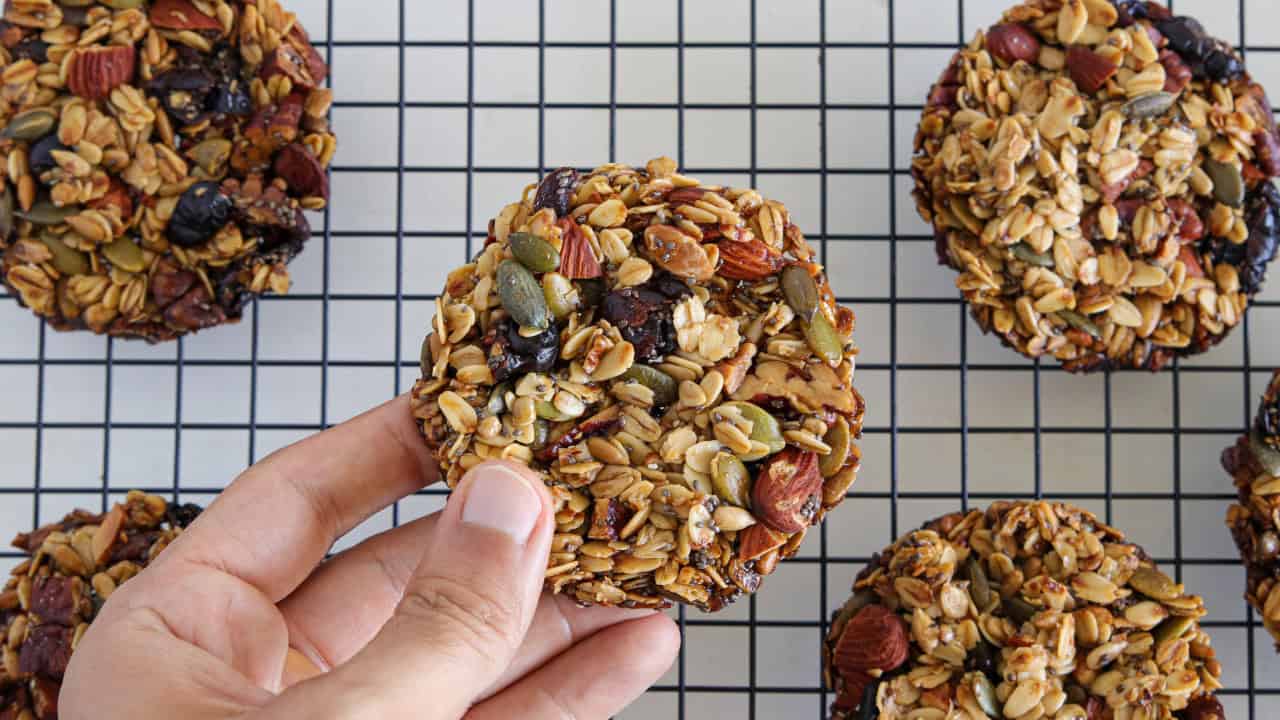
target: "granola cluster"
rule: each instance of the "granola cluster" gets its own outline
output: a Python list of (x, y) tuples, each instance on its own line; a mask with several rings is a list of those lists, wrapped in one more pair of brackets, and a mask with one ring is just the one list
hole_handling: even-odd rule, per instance
[(414, 388), (414, 413), (451, 487), (475, 464), (497, 458), (525, 463), (542, 474), (555, 499), (557, 529), (546, 573), (547, 587), (583, 603), (657, 608), (672, 600), (712, 611), (756, 589), (781, 559), (794, 554), (810, 528), (843, 499), (859, 466), (864, 404), (854, 388), (854, 314), (836, 305), (821, 266), (785, 206), (752, 190), (707, 185), (678, 173), (674, 161), (660, 157), (641, 169), (611, 163), (584, 175), (566, 167), (551, 173), (493, 219), (485, 247), (473, 262), (451, 272), (422, 352), (422, 377)]
[(1227, 524), (1234, 538), (1247, 573), (1246, 599), (1260, 615), (1265, 626), (1280, 647), (1280, 371), (1273, 378), (1264, 396), (1253, 428), (1222, 454), (1222, 465), (1232, 475), (1238, 494), (1238, 504), (1231, 505), (1227, 514)]
[(1195, 19), (1173, 15), (1159, 3), (1131, 0), (1029, 0), (1006, 12), (1001, 23), (978, 35), (957, 54), (930, 93), (916, 139), (912, 170), (919, 213), (934, 227), (939, 261), (960, 271), (957, 284), (981, 327), (1027, 357), (1055, 356), (1068, 370), (1084, 372), (1116, 367), (1160, 369), (1175, 357), (1200, 353), (1219, 343), (1241, 320), (1274, 255), (1280, 223), (1280, 194), (1269, 180), (1280, 174), (1280, 136), (1263, 88), (1253, 82), (1233, 48), (1207, 35)]
[(119, 585), (137, 575), (199, 514), (200, 508), (193, 505), (169, 505), (163, 498), (134, 491), (103, 516), (80, 510), (70, 513), (61, 521), (18, 536), (12, 544), (31, 556), (15, 568), (0, 594), (0, 645), (3, 661), (0, 665), (0, 718), (7, 720), (56, 720), (58, 695), (62, 678), (75, 647), (105, 601)]
[(0, 191), (0, 275), (20, 301), (59, 330), (86, 328), (96, 333), (161, 341), (238, 319), (250, 298), (268, 292), (285, 293), (291, 285), (286, 266), (312, 235), (304, 211), (324, 208), (329, 194), (326, 170), (337, 144), (326, 119), (333, 92), (321, 86), (329, 69), (292, 13), (285, 12), (277, 0), (85, 0), (6, 0), (0, 31)]
[(837, 695), (833, 708), (834, 720), (928, 718), (1098, 720), (1222, 720), (1225, 716), (1214, 694), (1220, 687), (1221, 666), (1199, 621), (1206, 613), (1203, 601), (1163, 574), (1140, 548), (1124, 541), (1123, 533), (1099, 522), (1091, 513), (1063, 503), (1037, 502), (998, 502), (988, 509), (948, 515), (904, 536), (877, 556), (855, 581), (853, 597), (835, 615), (823, 652), (827, 682)]

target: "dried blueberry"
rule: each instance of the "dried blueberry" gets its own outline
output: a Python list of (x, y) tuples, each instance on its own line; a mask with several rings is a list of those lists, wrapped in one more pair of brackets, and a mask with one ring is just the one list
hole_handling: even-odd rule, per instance
[(169, 223), (169, 235), (171, 240), (178, 245), (185, 248), (195, 247), (205, 242), (220, 230), (230, 220), (232, 205), (230, 198), (223, 194), (216, 183), (202, 182), (193, 185), (181, 196)]
[(539, 334), (531, 337), (520, 336), (518, 325), (505, 320), (496, 330), (493, 348), (490, 353), (489, 365), (497, 381), (501, 382), (514, 375), (531, 372), (548, 372), (553, 368), (559, 353), (559, 332), (554, 326)]
[(1204, 69), (1209, 78), (1215, 82), (1225, 84), (1243, 75), (1244, 69), (1241, 61), (1233, 52), (1224, 48), (1215, 48), (1206, 54), (1204, 61)]
[(194, 124), (205, 116), (207, 100), (214, 86), (214, 77), (202, 68), (176, 69), (161, 75), (149, 84), (148, 91), (159, 99), (161, 104), (170, 116), (181, 125)]
[(655, 276), (646, 286), (672, 300), (679, 300), (689, 295), (693, 292), (685, 282), (673, 274), (664, 271)]
[(189, 526), (199, 515), (202, 511), (201, 506), (194, 504), (188, 503), (186, 504), (170, 504), (166, 511), (166, 519), (173, 527), (185, 528)]
[(237, 80), (230, 85), (216, 87), (210, 106), (212, 112), (219, 115), (230, 115), (247, 116), (253, 113), (253, 102), (243, 88), (241, 83)]
[(609, 293), (602, 304), (602, 311), (605, 318), (618, 327), (624, 339), (634, 346), (636, 360), (640, 362), (657, 362), (676, 348), (676, 334), (672, 318), (672, 301), (662, 294), (645, 286), (638, 288), (625, 288)]
[(1256, 293), (1261, 287), (1266, 275), (1267, 266), (1276, 257), (1280, 235), (1280, 192), (1273, 183), (1262, 183), (1260, 191), (1256, 193), (1246, 210), (1246, 216), (1248, 220), (1249, 236), (1246, 244), (1244, 263), (1240, 270), (1240, 281), (1243, 290), (1248, 293)]
[(577, 171), (572, 168), (560, 168), (546, 175), (539, 185), (535, 197), (534, 209), (550, 208), (556, 213), (557, 217), (567, 216), (569, 211), (574, 189), (577, 185), (578, 177)]
[(1197, 60), (1201, 59), (1208, 40), (1203, 27), (1196, 19), (1184, 16), (1180, 16), (1156, 22), (1157, 29), (1164, 35), (1167, 40), (1169, 48), (1181, 55), (1187, 60)]
[(38, 175), (54, 168), (56, 164), (50, 152), (57, 150), (69, 150), (60, 141), (55, 133), (34, 142), (29, 151), (29, 165), (31, 170)]
[(37, 64), (42, 64), (47, 62), (47, 52), (49, 48), (49, 44), (38, 38), (33, 37), (22, 41), (12, 51), (15, 60), (28, 59)]
[(211, 54), (195, 52), (185, 47), (180, 50), (178, 60), (173, 69), (155, 78), (147, 87), (147, 91), (158, 98), (168, 114), (181, 125), (194, 124), (211, 116), (246, 115), (252, 114), (252, 102), (247, 93), (241, 73), (241, 64), (235, 52), (229, 46), (221, 46)]

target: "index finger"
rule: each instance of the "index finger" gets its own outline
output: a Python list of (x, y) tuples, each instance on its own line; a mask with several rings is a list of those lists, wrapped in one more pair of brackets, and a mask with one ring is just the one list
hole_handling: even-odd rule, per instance
[(280, 450), (247, 470), (197, 519), (167, 559), (207, 565), (245, 580), (278, 603), (308, 576), (338, 538), (381, 509), (439, 479), (437, 469), (412, 417), (408, 395), (403, 395), (349, 421)]

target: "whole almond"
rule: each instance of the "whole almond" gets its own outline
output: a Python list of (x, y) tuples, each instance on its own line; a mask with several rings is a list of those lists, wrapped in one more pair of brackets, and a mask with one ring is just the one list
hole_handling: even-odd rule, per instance
[(732, 279), (750, 281), (760, 280), (774, 275), (782, 268), (782, 255), (758, 238), (752, 238), (744, 242), (727, 240), (719, 244), (719, 248), (722, 264), (718, 272), (721, 276)]
[(1106, 58), (1084, 46), (1072, 45), (1067, 52), (1066, 64), (1071, 78), (1083, 92), (1091, 94), (1101, 89), (1111, 77), (1115, 75), (1119, 67)]
[(861, 672), (877, 671), (886, 672), (897, 669), (905, 662), (909, 654), (910, 642), (904, 622), (891, 610), (881, 605), (872, 604), (863, 608), (848, 622), (834, 650), (834, 663), (846, 676)]
[(132, 80), (136, 64), (136, 52), (133, 46), (112, 46), (85, 48), (77, 51), (72, 58), (68, 69), (67, 82), (68, 88), (78, 96), (93, 100), (105, 99), (113, 89)]
[(766, 460), (755, 482), (752, 495), (753, 510), (765, 525), (784, 533), (798, 533), (809, 526), (820, 503), (822, 481), (816, 453), (789, 447)]
[(996, 58), (1010, 64), (1018, 61), (1033, 62), (1037, 59), (1040, 51), (1041, 43), (1034, 33), (1020, 23), (1004, 23), (993, 27), (988, 31), (986, 39), (987, 50)]

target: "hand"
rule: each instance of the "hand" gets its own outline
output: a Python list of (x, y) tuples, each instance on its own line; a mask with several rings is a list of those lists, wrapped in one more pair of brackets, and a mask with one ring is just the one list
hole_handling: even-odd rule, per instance
[(579, 607), (562, 597), (540, 594), (554, 523), (549, 494), (535, 474), (519, 466), (489, 462), (468, 472), (441, 512), (382, 533), (324, 562), (332, 542), (373, 514), (438, 477), (410, 416), (406, 396), (281, 451), (243, 473), (149, 569), (115, 592), (76, 649), (60, 695), (61, 718), (73, 720), (369, 718), (447, 720), (607, 718), (642, 693), (673, 662), (680, 640), (672, 621), (652, 612)]

